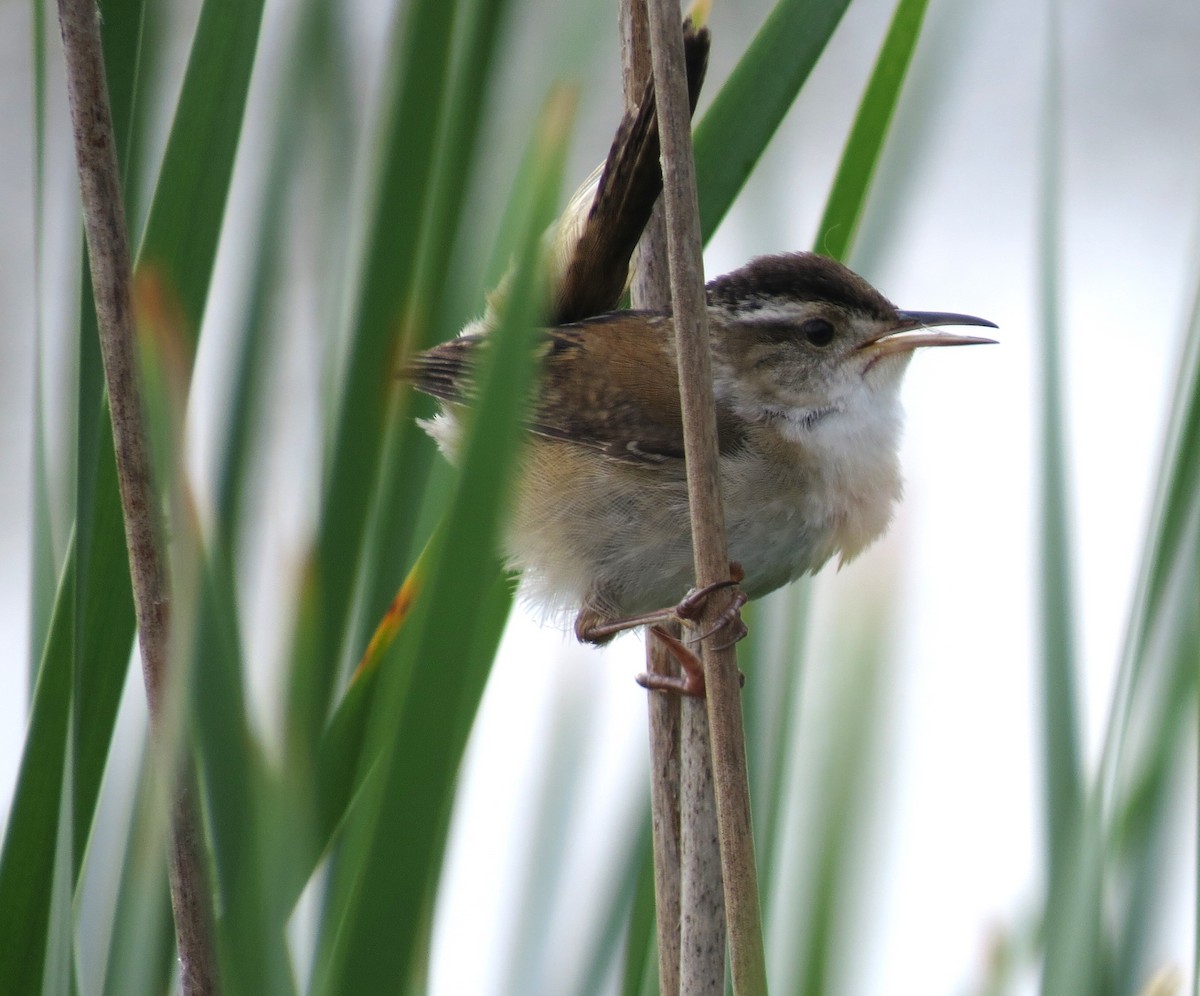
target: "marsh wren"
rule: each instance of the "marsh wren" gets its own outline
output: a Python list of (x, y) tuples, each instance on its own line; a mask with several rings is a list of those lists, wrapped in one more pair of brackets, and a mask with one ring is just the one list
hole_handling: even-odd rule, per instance
[[(938, 331), (941, 326), (994, 326), (970, 315), (899, 310), (865, 280), (834, 260), (806, 252), (761, 257), (707, 285), (708, 320), (718, 431), (719, 469), (730, 556), (744, 570), (743, 591), (756, 599), (836, 558), (846, 563), (885, 531), (900, 495), (901, 379), (916, 348), (990, 343), (995, 340)], [(505, 542), (509, 566), (523, 573), (525, 593), (540, 607), (575, 610), (575, 633), (583, 642), (604, 643), (625, 626), (651, 621), (690, 588), (693, 565), (673, 321), (668, 313), (617, 311), (546, 330), (542, 346), (540, 387), (532, 407)], [(407, 369), (415, 387), (441, 401), (441, 413), (422, 424), (443, 450), (452, 456), (474, 360), (487, 335), (465, 334), (415, 357)]]
[[(525, 594), (547, 610), (574, 610), (576, 637), (600, 645), (625, 629), (683, 615), (696, 606), (695, 594), (679, 603), (694, 575), (673, 320), (671, 314), (614, 309), (625, 285), (629, 261), (662, 186), (653, 84), (647, 80), (641, 101), (621, 122), (605, 164), (578, 191), (559, 225), (550, 262), (555, 290), (542, 347), (540, 388), (533, 403), (505, 540), (509, 566), (523, 574)], [(902, 488), (897, 456), (901, 426), (900, 381), (915, 348), (986, 343), (994, 340), (934, 331), (944, 325), (995, 326), (986, 320), (956, 313), (900, 311), (863, 279), (833, 260), (807, 252), (761, 257), (707, 285), (708, 319), (718, 432), (719, 466), (733, 579), (753, 599), (820, 567), (836, 555), (845, 563), (885, 531)], [(422, 424), (447, 455), (453, 458), (475, 358), (496, 318), (492, 307), (458, 338), (411, 358), (403, 375), (442, 403), (440, 413)], [(708, 31), (684, 24), (685, 60), (693, 109), (705, 72), (710, 41)], [(687, 673), (683, 682), (659, 681), (653, 686), (702, 693), (703, 686), (685, 647), (660, 631)]]

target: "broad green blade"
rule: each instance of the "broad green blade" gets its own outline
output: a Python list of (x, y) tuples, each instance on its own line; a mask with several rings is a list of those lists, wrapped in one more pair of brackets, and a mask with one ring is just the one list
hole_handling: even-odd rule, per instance
[[(412, 340), (408, 345), (413, 351), (432, 345), (435, 337), (449, 331), (453, 309), (447, 299), (448, 268), (458, 228), (475, 220), (464, 214), (464, 203), (471, 167), (488, 169), (487, 160), (476, 153), (486, 101), (477, 98), (486, 92), (502, 33), (501, 29), (509, 0), (489, 0), (468, 5), (463, 41), (458, 45), (447, 93), (447, 111), (421, 241), (421, 248), (409, 311)], [(365, 646), (365, 639), (403, 579), (405, 570), (427, 533), (419, 532), (420, 510), (425, 499), (433, 447), (412, 416), (427, 413), (431, 405), (424, 399), (412, 405), (415, 396), (405, 391), (391, 409), (383, 471), (365, 554), (363, 607), (352, 637), (354, 647)]]
[(1058, 279), (1060, 246), (1059, 218), (1061, 153), (1060, 49), (1057, 28), (1057, 7), (1048, 7), (1047, 68), (1042, 126), (1039, 253), (1041, 331), (1040, 490), (1040, 645), (1042, 782), (1045, 815), (1044, 840), (1047, 889), (1045, 912), (1045, 956), (1042, 985), (1046, 992), (1092, 991), (1102, 978), (1103, 940), (1100, 918), (1103, 850), (1098, 807), (1084, 808), (1079, 753), (1079, 722), (1075, 676), (1073, 575), (1068, 522), (1068, 494), (1065, 459), (1062, 353)]
[(456, 4), (437, 0), (418, 0), (398, 14), (389, 55), (390, 72), (381, 122), (376, 132), (380, 151), (370, 206), (369, 230), (362, 248), (363, 269), (352, 314), (349, 341), (322, 498), (318, 534), (294, 641), (288, 712), (289, 763), (301, 771), (310, 770), (314, 748), (328, 718), (345, 644), (345, 630), (359, 571), (370, 498), (376, 486), (390, 405), (397, 390), (396, 361), (404, 345), (404, 321), (416, 275), (421, 224), (428, 202), (441, 109), (450, 60)]
[(134, 166), (141, 152), (138, 127), (145, 103), (137, 99), (144, 57), (148, 57), (142, 46), (146, 0), (100, 0), (98, 6), (103, 26), (101, 34), (111, 110), (121, 172), (121, 179), (128, 219), (137, 218), (139, 200), (137, 187), (138, 171)]
[(790, 760), (796, 749), (802, 680), (804, 673), (804, 638), (808, 623), (810, 583), (802, 580), (755, 604), (753, 616), (746, 616), (751, 635), (739, 647), (739, 662), (748, 675), (745, 696), (748, 765), (755, 808), (754, 824), (763, 910), (769, 912), (777, 891), (791, 889), (791, 883), (781, 882), (776, 871), (786, 829), (787, 804), (791, 789), (786, 783)]
[(463, 625), (463, 607), (496, 603), (496, 593), (507, 594), (493, 552), (533, 374), (532, 347), (542, 300), (538, 280), (540, 234), (551, 219), (571, 106), (561, 95), (551, 105), (539, 142), (539, 168), (528, 184), (526, 219), (506, 314), (481, 362), (479, 402), (471, 414), (463, 451), (463, 470), (431, 561), (430, 578), (396, 647), (382, 662), (368, 730), (365, 764), (371, 776), (351, 811), (336, 862), (318, 958), (317, 993), (368, 992), (417, 982), (425, 968), (430, 889), (437, 877), (458, 766), (495, 648), (492, 627), (483, 634)]
[[(130, 652), (134, 626), (120, 506), (107, 410), (101, 403), (102, 379), (89, 294), (85, 294), (80, 358), (76, 541), (78, 553), (77, 586), (60, 590), (58, 597), (74, 601), (77, 713), (76, 726), (77, 765), (74, 806), (76, 871), (87, 839)], [(224, 193), (217, 199), (211, 187), (212, 175), (230, 172), (241, 118), (214, 120), (203, 111), (213, 109), (189, 94), (212, 86), (215, 78), (231, 89), (246, 88), (250, 65), (212, 54), (235, 48), (247, 26), (246, 11), (256, 4), (236, 5), (240, 17), (232, 21), (210, 14), (208, 31), (200, 33), (193, 48), (191, 64), (197, 67), (218, 61), (227, 72), (216, 76), (198, 71), (190, 74), (180, 101), (195, 113), (177, 115), (171, 143), (192, 148), (191, 130), (202, 132), (208, 142), (203, 160), (211, 198), (191, 198), (186, 187), (197, 167), (197, 160), (169, 154), (155, 196), (174, 202), (171, 209), (159, 207), (159, 216), (177, 223), (189, 208), (208, 222), (223, 211)], [(208, 247), (209, 261), (202, 273), (189, 269), (186, 284), (202, 303), (215, 247), (215, 231)], [(115, 60), (108, 73), (115, 79), (133, 75), (138, 53), (126, 50), (118, 60), (110, 44), (105, 55)], [(162, 274), (181, 272), (185, 265), (160, 249), (155, 261)], [(188, 242), (188, 265), (197, 264), (195, 239)], [(198, 328), (200, 313), (195, 313), (187, 327)], [(126, 31), (123, 36), (132, 44), (137, 34)], [(123, 93), (133, 93), (133, 84), (117, 88)], [(220, 6), (218, 0), (210, 0), (206, 8)], [(138, 12), (125, 20), (141, 19)], [(257, 33), (257, 19), (250, 26)]]
[[(72, 851), (76, 877), (88, 838), (118, 702), (127, 669), (133, 633), (133, 613), (107, 410), (101, 404), (102, 380), (89, 290), (85, 290), (79, 370), (76, 528), (77, 570), (73, 554), (71, 575), (77, 582), (60, 588), (53, 617), (74, 629), (74, 637), (51, 632), (48, 646), (64, 647), (75, 660), (74, 697), (79, 706), (74, 714), (74, 804), (68, 809), (74, 826)], [(174, 244), (187, 250), (185, 261), (173, 258), (170, 239), (150, 240), (156, 268), (164, 275), (187, 273), (176, 285), (200, 303), (188, 317), (193, 336), (199, 322), (240, 121), (240, 113), (214, 120), (197, 97), (207, 91), (244, 92), (251, 59), (224, 61), (217, 75), (192, 72), (187, 80), (169, 147), (174, 147), (159, 177), (157, 211), (161, 226), (181, 225), (188, 235)], [(111, 8), (115, 26), (105, 43), (111, 90), (117, 98), (118, 143), (129, 143), (135, 117), (134, 100), (141, 6), (136, 3)], [(210, 0), (201, 19), (202, 33), (193, 49), (192, 65), (199, 68), (214, 61), (213, 49), (227, 49), (245, 41), (244, 23), (253, 20), (248, 52), (252, 57), (258, 22), (252, 15), (262, 4), (224, 4), (238, 15), (213, 22), (216, 0)], [(22, 833), (37, 833), (42, 841), (56, 837), (53, 822), (36, 827), (23, 819), (9, 828), (18, 844)], [(191, 131), (203, 131), (204, 156), (179, 153)], [(25, 862), (24, 876), (45, 874), (39, 893), (49, 895), (49, 869), (38, 862)], [(57, 811), (18, 801), (13, 805), (44, 820), (57, 820)], [(37, 924), (39, 903), (16, 900), (5, 908), (25, 911), (30, 923)], [(69, 682), (54, 710), (68, 717), (73, 691)], [(187, 188), (199, 172), (208, 183), (204, 197)], [(125, 164), (133, 158), (130, 148), (118, 147), (118, 155)], [(29, 749), (46, 751), (46, 743), (31, 739)], [(223, 175), (225, 187), (218, 194), (213, 181)], [(20, 931), (6, 931), (6, 939), (20, 940)], [(206, 245), (203, 235), (206, 224), (212, 231)]]
[(229, 565), (211, 562), (203, 564), (193, 657), (189, 670), (192, 685), (189, 697), (216, 880), (216, 903), (222, 914), (218, 927), (223, 987), (230, 993), (285, 994), (296, 991), (283, 934), (294, 898), (285, 894), (280, 866), (304, 854), (299, 835), (285, 832), (283, 795), (267, 774), (267, 767), (250, 729), (244, 697), (244, 671), (235, 623), (236, 615)]
[(102, 996), (126, 996), (138, 993), (165, 993), (171, 990), (176, 971), (175, 942), (166, 866), (163, 858), (163, 802), (160, 794), (154, 791), (152, 758), (146, 741), (143, 746), (136, 790), (115, 903), (111, 918), (112, 932), (109, 941)]
[(848, 0), (779, 0), (759, 32), (695, 130), (695, 158), (703, 240), (708, 241), (744, 184), (823, 51), (848, 4)]
[(217, 466), (216, 513), (217, 544), (230, 557), (239, 538), (245, 484), (253, 450), (256, 420), (268, 414), (259, 403), (263, 391), (266, 367), (279, 343), (280, 326), (271, 314), (284, 247), (282, 230), (285, 200), (294, 170), (287, 169), (299, 151), (296, 141), (285, 143), (283, 137), (296, 135), (299, 117), (291, 100), (280, 107), (280, 120), (288, 125), (280, 128), (268, 173), (270, 179), (265, 188), (251, 269), (249, 300), (239, 334), (239, 350), (234, 364), (227, 404), (226, 432)]
[[(1178, 875), (1177, 855), (1164, 836), (1165, 814), (1170, 813), (1181, 764), (1190, 766), (1198, 692), (1200, 644), (1196, 591), (1200, 590), (1200, 296), (1197, 292), (1182, 353), (1158, 476), (1158, 488), (1106, 731), (1099, 774), (1075, 836), (1068, 842), (1066, 866), (1047, 908), (1043, 992), (1095, 992), (1102, 983), (1117, 992), (1142, 990), (1148, 973), (1149, 932), (1161, 910), (1157, 884)], [(1113, 930), (1102, 934), (1099, 911), (1110, 911)]]
[[(297, 220), (291, 208), (297, 191), (317, 163), (321, 186), (318, 228), (324, 235), (317, 247), (330, 263), (338, 258), (344, 237), (338, 234), (350, 204), (343, 174), (346, 122), (351, 116), (352, 94), (345, 92), (347, 69), (342, 63), (336, 0), (305, 0), (287, 47), (286, 77), (275, 101), (263, 194), (256, 211), (258, 221), (247, 241), (251, 248), (247, 300), (239, 323), (236, 354), (226, 403), (226, 432), (217, 462), (216, 515), (217, 543), (231, 560), (239, 537), (247, 481), (254, 482), (256, 447), (270, 414), (261, 404), (270, 369), (291, 345), (279, 307), (290, 241), (296, 237)], [(331, 299), (341, 292), (336, 265), (321, 267), (331, 275), (317, 284), (322, 315), (336, 309)]]
[(1159, 474), (1159, 485), (1104, 748), (1099, 787), (1100, 808), (1110, 836), (1103, 856), (1125, 876), (1118, 909), (1113, 969), (1116, 979), (1141, 983), (1153, 937), (1147, 935), (1158, 915), (1158, 883), (1178, 872), (1174, 841), (1163, 837), (1164, 818), (1177, 804), (1175, 797), (1181, 771), (1193, 764), (1191, 740), (1200, 696), (1200, 613), (1197, 608), (1200, 585), (1200, 350), (1200, 290), (1193, 301), (1191, 321), (1184, 344)]
[[(88, 543), (79, 553), (80, 569), (75, 592), (75, 714), (76, 774), (74, 859), (77, 872), (81, 867), (110, 746), (117, 710), (128, 672), (134, 625), (134, 612), (122, 513), (119, 500), (113, 442), (106, 404), (94, 410), (103, 418), (89, 444), (83, 433), (86, 419), (80, 418), (79, 522), (88, 524), (78, 529), (77, 538)], [(90, 462), (93, 479), (85, 473)]]
[[(1069, 525), (1069, 488), (1066, 476), (1065, 408), (1061, 395), (1063, 377), (1059, 279), (1061, 186), (1059, 140), (1061, 126), (1059, 47), (1055, 20), (1050, 31), (1042, 138), (1042, 171), (1040, 195), (1039, 276), (1041, 304), (1040, 425), (1041, 434), (1040, 581), (1043, 778), (1043, 797), (1046, 814), (1045, 843), (1052, 892), (1056, 874), (1074, 837), (1082, 799), (1078, 709), (1075, 679), (1073, 564)], [(1056, 19), (1056, 8), (1050, 4), (1051, 18)]]
[[(89, 571), (97, 432), (107, 430), (107, 412), (101, 409), (103, 382), (86, 249), (81, 238), (83, 257), (80, 298), (81, 306), (78, 392), (73, 405), (78, 415), (76, 465), (67, 477), (80, 491), (74, 511), (76, 520), (77, 580), (86, 587)], [(134, 128), (138, 68), (143, 61), (140, 45), (145, 0), (107, 0), (98, 7), (103, 23), (102, 41), (107, 83), (111, 100), (118, 161), (122, 169), (127, 215), (135, 215), (136, 191), (129, 188), (130, 177), (138, 174), (128, 166), (142, 153)], [(35, 485), (39, 494), (34, 506), (36, 544), (34, 570), (43, 577), (34, 587), (34, 621), (31, 644), (32, 662), (35, 667), (40, 657), (59, 564), (53, 553), (51, 519), (57, 519), (45, 478), (49, 466), (62, 458), (44, 451), (49, 442), (42, 435), (42, 406), (46, 403), (61, 405), (61, 399), (42, 399), (40, 376), (35, 387)], [(44, 88), (43, 5), (35, 2), (35, 92), (36, 96), (35, 247), (40, 245), (45, 121)], [(81, 750), (99, 746), (94, 758), (103, 763), (105, 738), (99, 744), (81, 744)], [(77, 783), (86, 797), (90, 780), (86, 775)], [(87, 820), (92, 808), (85, 802), (77, 811)], [(35, 248), (35, 260), (40, 260), (40, 249)]]
[(626, 925), (625, 950), (621, 989), (622, 996), (639, 996), (643, 993), (659, 992), (658, 971), (657, 924), (651, 822), (648, 812), (639, 849), (637, 884)]
[[(29, 618), (30, 652), (28, 670), (28, 687), (30, 697), (36, 682), (40, 660), (39, 655), (47, 640), (56, 591), (55, 577), (61, 557), (57, 554), (52, 521), (53, 501), (50, 482), (50, 443), (46, 428), (44, 391), (41, 376), (35, 376), (33, 403), (33, 485), (30, 590), (30, 614)], [(40, 335), (35, 345), (34, 371), (41, 369), (41, 343)]]
[(809, 802), (819, 817), (814, 821), (816, 833), (806, 850), (811, 886), (802, 920), (806, 923), (803, 940), (798, 946), (801, 955), (776, 939), (771, 967), (784, 966), (786, 981), (775, 984), (779, 990), (820, 996), (830, 991), (839, 952), (846, 948), (851, 921), (847, 914), (847, 897), (854, 872), (862, 857), (862, 838), (856, 832), (863, 824), (865, 793), (875, 759), (882, 693), (886, 687), (882, 654), (886, 623), (886, 606), (875, 606), (876, 610), (855, 617), (874, 621), (841, 641), (837, 681), (831, 711), (837, 718), (827, 742), (823, 746), (821, 788)]
[(848, 260), (865, 206), (871, 184), (922, 26), (928, 0), (900, 0), (857, 112), (818, 228), (814, 249), (841, 261)]
[[(286, 923), (320, 853), (307, 822), (309, 791), (293, 784), (288, 791), (270, 771), (250, 727), (245, 701), (246, 663), (243, 658), (235, 564), (239, 548), (244, 494), (255, 473), (254, 442), (267, 413), (258, 400), (269, 369), (286, 342), (285, 329), (275, 310), (290, 231), (289, 201), (312, 160), (308, 148), (317, 128), (336, 127), (339, 108), (330, 112), (329, 99), (339, 91), (338, 38), (329, 1), (306, 2), (291, 36), (287, 78), (277, 103), (264, 192), (253, 237), (250, 286), (231, 381), (225, 437), (217, 467), (215, 538), (207, 553), (192, 676), (191, 710), (211, 830), (217, 901), (224, 914), (218, 924), (224, 983), (229, 992), (287, 994), (297, 989), (285, 939)], [(327, 189), (321, 201), (328, 207), (347, 204), (342, 177), (337, 178), (339, 189)]]
[[(1171, 611), (1159, 627), (1165, 643), (1137, 690), (1132, 729), (1153, 731), (1151, 736), (1139, 736), (1142, 746), (1122, 780), (1121, 795), (1104, 858), (1109, 871), (1108, 882), (1114, 882), (1113, 868), (1120, 876), (1118, 889), (1111, 889), (1119, 898), (1113, 933), (1110, 976), (1116, 980), (1116, 992), (1143, 991), (1148, 974), (1159, 969), (1160, 936), (1164, 925), (1163, 890), (1177, 882), (1179, 861), (1177, 830), (1180, 802), (1178, 789), (1192, 769), (1194, 748), (1191, 742), (1197, 710), (1200, 655), (1200, 614), (1197, 610), (1200, 585), (1200, 552), (1186, 564), (1171, 586)], [(1200, 517), (1197, 513), (1192, 529), (1200, 535)]]
[[(1158, 487), (1123, 654), (1116, 695), (1107, 730), (1101, 787), (1111, 805), (1118, 769), (1130, 731), (1130, 715), (1135, 703), (1135, 689), (1144, 679), (1143, 672), (1162, 656), (1159, 642), (1177, 631), (1181, 579), (1197, 564), (1197, 509), (1200, 492), (1200, 290), (1192, 304), (1191, 322), (1182, 350), (1158, 478)], [(1186, 601), (1186, 587), (1181, 592)]]
[(141, 276), (151, 275), (167, 297), (167, 307), (176, 313), (193, 355), (203, 315), (237, 147), (262, 16), (263, 0), (204, 0), (184, 80), (135, 267)]
[(1113, 977), (1107, 966), (1100, 921), (1104, 900), (1105, 867), (1102, 816), (1094, 801), (1087, 805), (1076, 824), (1076, 833), (1070, 840), (1059, 865), (1054, 871), (1057, 881), (1053, 884), (1044, 915), (1044, 952), (1039, 991), (1046, 996), (1061, 993), (1106, 993), (1103, 980)]
[(636, 834), (625, 835), (609, 892), (598, 899), (607, 907), (600, 928), (593, 937), (590, 955), (582, 961), (579, 979), (566, 987), (569, 992), (590, 993), (602, 991), (606, 980), (612, 977), (612, 966), (622, 966), (620, 977), (628, 979), (633, 963), (643, 965), (656, 953), (652, 940), (655, 933), (651, 823), (643, 816)]
[[(551, 713), (551, 728), (544, 737), (545, 749), (535, 761), (539, 769), (533, 778), (539, 792), (524, 823), (520, 850), (513, 854), (513, 863), (523, 868), (519, 885), (513, 890), (515, 904), (523, 913), (513, 927), (502, 964), (495, 971), (501, 992), (534, 992), (546, 986), (546, 937), (554, 925), (557, 885), (568, 872), (566, 848), (571, 814), (578, 809), (583, 786), (577, 774), (584, 763), (585, 745), (592, 730), (584, 697), (561, 695)], [(595, 990), (561, 983), (564, 992), (587, 992)], [(602, 897), (595, 895), (597, 906)]]
[[(33, 697), (31, 714), (0, 858), (0, 993), (36, 993), (42, 991), (48, 940), (52, 935), (69, 950), (72, 916), (70, 889), (65, 896), (56, 885), (70, 869), (60, 867), (65, 854), (50, 843), (62, 839), (63, 788), (75, 784), (68, 749), (71, 702), (73, 601), (61, 593), (74, 590), (76, 564), (72, 537)], [(61, 949), (51, 961), (60, 962)]]
[[(71, 984), (73, 929), (72, 895), (81, 868), (130, 649), (132, 615), (119, 504), (97, 512), (94, 492), (111, 481), (111, 436), (100, 400), (102, 383), (88, 268), (84, 265), (81, 304), (77, 444), (75, 456), (75, 526), (49, 617), (39, 622), (47, 610), (44, 579), (34, 592), (33, 652), (41, 657), (23, 760), (0, 861), (0, 904), (20, 921), (5, 927), (2, 945), (14, 945), (0, 960), (6, 971), (24, 972), (23, 983), (0, 984), (5, 991), (66, 990)], [(132, 156), (129, 122), (137, 59), (137, 37), (123, 30), (131, 20), (140, 20), (140, 2), (117, 2), (105, 8), (115, 22), (103, 40), (109, 87), (120, 100), (122, 113), (117, 117), (117, 154), (122, 163)], [(35, 513), (35, 571), (45, 579), (55, 557), (47, 536), (53, 512), (44, 475), (54, 457), (45, 450), (40, 404), (59, 404), (59, 399), (44, 399), (38, 394), (35, 485), (46, 504)], [(45, 60), (42, 4), (36, 4), (35, 61), (37, 105), (37, 177), (40, 185), (46, 107), (42, 96)], [(92, 571), (105, 575), (104, 583), (92, 584)], [(39, 981), (43, 969), (51, 973)]]
[[(398, 632), (411, 625), (413, 603), (425, 591), (432, 558), (440, 547), (440, 538), (435, 534), (417, 560), (375, 634), (323, 736), (317, 756), (315, 822), (311, 854), (299, 867), (293, 886), (296, 896), (315, 867), (319, 855), (327, 849), (369, 770), (362, 757), (369, 719), (379, 681), (380, 658), (388, 655)], [(485, 615), (481, 611), (473, 616), (476, 632)], [(412, 661), (396, 662), (393, 658), (390, 667), (412, 666)], [(502, 616), (496, 620), (497, 638), (504, 621)]]
[[(224, 985), (229, 992), (286, 994), (297, 990), (284, 932), (296, 900), (315, 863), (304, 788), (292, 785), (290, 794), (270, 770), (251, 728), (245, 701), (246, 662), (243, 657), (235, 565), (239, 550), (244, 493), (255, 472), (254, 444), (267, 412), (258, 401), (270, 366), (286, 343), (286, 330), (275, 309), (294, 221), (288, 211), (299, 182), (311, 173), (313, 139), (339, 127), (349, 107), (337, 101), (342, 70), (333, 6), (326, 0), (305, 3), (289, 39), (286, 75), (275, 109), (263, 195), (249, 243), (254, 247), (248, 297), (242, 317), (227, 409), (226, 432), (217, 466), (215, 536), (204, 556), (189, 699), (211, 837), (217, 906), (224, 912), (217, 925)], [(348, 201), (343, 177), (319, 199), (340, 220)], [(197, 533), (192, 544), (200, 550), (204, 542)], [(330, 279), (320, 288), (328, 293), (334, 286)]]
[(30, 648), (28, 664), (28, 689), (31, 698), (37, 677), (42, 652), (48, 633), (59, 573), (63, 560), (62, 541), (55, 538), (56, 514), (50, 487), (50, 474), (59, 470), (62, 458), (47, 436), (46, 417), (47, 405), (58, 401), (45, 398), (42, 377), (46, 332), (41, 308), (43, 278), (40, 264), (43, 257), (45, 220), (46, 108), (46, 12), (44, 3), (37, 0), (29, 5), (32, 15), (33, 91), (34, 103), (33, 126), (33, 223), (34, 297), (33, 490), (31, 559)]

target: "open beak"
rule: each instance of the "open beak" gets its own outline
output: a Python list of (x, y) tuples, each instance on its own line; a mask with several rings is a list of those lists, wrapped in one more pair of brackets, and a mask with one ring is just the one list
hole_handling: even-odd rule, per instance
[(980, 344), (996, 344), (996, 339), (932, 331), (933, 326), (979, 326), (998, 328), (993, 322), (980, 318), (962, 314), (938, 312), (898, 311), (898, 324), (881, 335), (862, 344), (859, 349), (871, 354), (873, 362), (886, 356), (927, 346), (950, 346)]

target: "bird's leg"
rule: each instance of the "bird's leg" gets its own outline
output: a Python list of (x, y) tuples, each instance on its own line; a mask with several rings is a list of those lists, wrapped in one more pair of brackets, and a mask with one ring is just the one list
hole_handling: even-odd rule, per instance
[[(663, 643), (668, 651), (681, 667), (683, 674), (674, 676), (648, 672), (638, 675), (635, 680), (645, 689), (669, 692), (703, 698), (707, 695), (703, 665), (700, 658), (681, 641), (661, 626), (650, 626), (649, 632)], [(745, 674), (739, 671), (739, 686), (744, 688)], [(744, 625), (740, 637), (745, 635)], [(720, 649), (730, 645), (725, 643)]]
[[(613, 619), (595, 608), (585, 607), (577, 616), (574, 627), (577, 638), (582, 642), (604, 645), (620, 633), (633, 628), (648, 626), (652, 634), (664, 644), (683, 669), (683, 675), (676, 677), (646, 674), (639, 676), (638, 680), (642, 687), (704, 697), (703, 669), (698, 656), (682, 642), (661, 627), (662, 622), (694, 621), (700, 614), (708, 597), (717, 590), (737, 586), (744, 578), (744, 571), (739, 563), (730, 561), (730, 578), (691, 591), (674, 607)], [(748, 633), (740, 615), (740, 608), (747, 601), (744, 593), (737, 591), (713, 628), (687, 642), (696, 643), (726, 628), (732, 628), (732, 638), (718, 649), (723, 649), (743, 638)]]
[[(612, 617), (599, 608), (587, 605), (578, 613), (574, 625), (574, 631), (578, 641), (600, 646), (606, 644), (620, 633), (643, 626), (651, 626), (665, 622), (694, 621), (700, 614), (708, 597), (717, 590), (737, 586), (744, 578), (744, 571), (739, 563), (730, 561), (730, 578), (690, 591), (676, 606), (623, 617)], [(743, 593), (737, 592), (726, 610), (713, 628), (695, 639), (703, 639), (729, 625), (736, 624), (735, 642), (745, 636), (746, 632), (740, 618), (740, 607), (747, 601)]]

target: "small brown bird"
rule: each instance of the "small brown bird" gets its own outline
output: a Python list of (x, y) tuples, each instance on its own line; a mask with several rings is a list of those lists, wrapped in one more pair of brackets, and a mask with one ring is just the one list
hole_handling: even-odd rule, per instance
[[(900, 383), (915, 348), (989, 343), (995, 340), (936, 331), (937, 326), (996, 326), (984, 319), (952, 313), (901, 311), (859, 276), (833, 260), (805, 252), (762, 257), (707, 284), (708, 319), (719, 442), (719, 470), (731, 558), (743, 567), (745, 595), (756, 599), (836, 558), (847, 562), (885, 531), (902, 490), (898, 454), (902, 417)], [(582, 641), (605, 643), (632, 618), (671, 606), (687, 591), (694, 577), (673, 322), (670, 314), (620, 311), (546, 330), (539, 391), (534, 403), (506, 537), (508, 564), (523, 573), (525, 592), (538, 606), (576, 611), (575, 632)], [(406, 373), (418, 389), (441, 400), (441, 413), (423, 424), (445, 453), (454, 455), (460, 406), (468, 399), (471, 368), (486, 335), (465, 334), (413, 358)]]
[[(575, 633), (581, 641), (603, 644), (622, 630), (697, 608), (696, 596), (675, 605), (694, 577), (673, 316), (645, 311), (614, 311), (626, 282), (630, 259), (662, 187), (653, 83), (647, 79), (640, 101), (619, 126), (606, 163), (578, 191), (560, 224), (549, 260), (555, 292), (544, 342), (540, 389), (533, 406), (505, 543), (509, 565), (523, 574), (526, 596), (545, 609), (575, 611)], [(901, 426), (900, 381), (917, 347), (985, 343), (993, 340), (931, 331), (944, 325), (994, 325), (980, 318), (946, 313), (900, 311), (860, 277), (833, 260), (805, 252), (759, 258), (708, 285), (708, 319), (718, 431), (719, 467), (733, 577), (753, 599), (818, 568), (835, 555), (846, 562), (885, 531), (901, 489), (897, 453)], [(457, 338), (411, 359), (403, 373), (418, 389), (440, 400), (441, 413), (422, 424), (448, 456), (453, 457), (475, 357), (494, 321), (492, 300), (487, 315)], [(707, 64), (710, 34), (688, 22), (682, 27), (690, 102), (694, 109)], [(648, 684), (702, 695), (703, 682), (685, 646), (663, 635), (687, 673), (681, 681), (654, 676)]]

